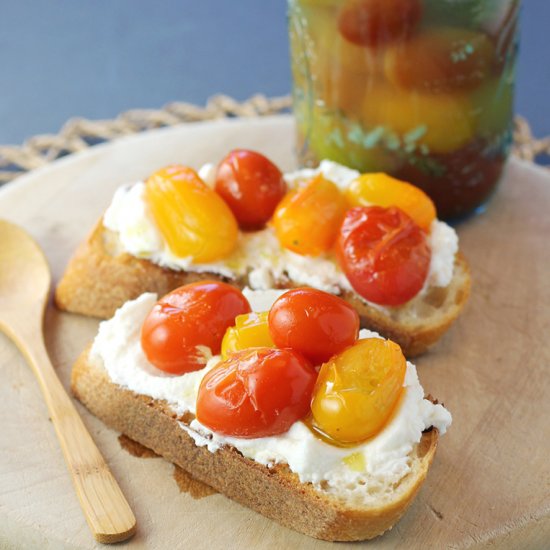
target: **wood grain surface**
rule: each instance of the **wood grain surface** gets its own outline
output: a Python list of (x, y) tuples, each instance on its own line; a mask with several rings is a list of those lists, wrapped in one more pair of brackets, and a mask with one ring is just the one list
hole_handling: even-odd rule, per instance
[[(453, 425), (441, 441), (437, 457), (423, 490), (404, 518), (389, 533), (363, 546), (374, 549), (403, 548), (548, 548), (550, 544), (550, 211), (550, 175), (530, 164), (512, 161), (500, 187), (485, 212), (458, 225), (462, 248), (470, 262), (474, 281), (471, 299), (463, 316), (433, 350), (416, 361), (425, 390), (442, 400), (453, 414)], [(203, 162), (219, 160), (231, 147), (251, 147), (266, 153), (285, 170), (294, 167), (292, 122), (288, 116), (246, 121), (223, 121), (176, 127), (136, 136), (64, 159), (20, 179), (0, 191), (0, 217), (22, 224), (39, 241), (49, 260), (56, 281), (73, 250), (108, 204), (116, 186), (142, 177), (166, 163), (183, 162), (198, 168)], [(82, 516), (36, 381), (14, 345), (0, 334), (0, 397), (4, 410), (0, 446), (0, 548), (95, 548)], [(138, 518), (138, 533), (128, 544), (133, 548), (322, 548), (331, 545), (294, 533), (216, 494), (197, 499), (181, 492), (173, 477), (174, 466), (159, 458), (137, 458), (122, 448), (117, 435), (79, 406), (87, 425), (120, 484)], [(55, 367), (67, 387), (71, 363), (97, 330), (97, 321), (56, 311), (52, 306), (46, 314), (46, 344)]]

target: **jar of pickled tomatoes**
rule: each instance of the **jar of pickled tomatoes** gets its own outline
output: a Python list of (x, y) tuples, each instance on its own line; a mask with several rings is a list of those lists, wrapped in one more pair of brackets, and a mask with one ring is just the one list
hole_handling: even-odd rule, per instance
[(323, 159), (330, 159), (364, 172), (383, 171), (414, 184), (426, 191), (434, 200), (440, 218), (453, 218), (470, 212), (484, 203), (497, 185), (511, 145), (519, 0), (289, 0), (289, 20), (294, 108), (298, 137), (298, 157), (303, 166), (313, 166)]

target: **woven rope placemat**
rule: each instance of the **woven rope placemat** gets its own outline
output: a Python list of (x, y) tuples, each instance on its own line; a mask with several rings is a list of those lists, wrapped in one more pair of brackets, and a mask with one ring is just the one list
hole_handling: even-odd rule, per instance
[[(171, 103), (158, 110), (137, 109), (128, 111), (111, 120), (90, 120), (82, 118), (71, 118), (62, 128), (58, 134), (48, 134), (35, 136), (29, 139), (21, 146), (0, 146), (0, 185), (7, 182), (28, 171), (35, 169), (63, 156), (83, 150), (91, 146), (132, 134), (156, 128), (171, 126), (187, 122), (205, 121), (230, 117), (256, 117), (290, 112), (291, 102), (290, 96), (268, 98), (262, 95), (256, 95), (244, 101), (240, 102), (228, 96), (218, 95), (211, 98), (204, 107), (182, 102)], [(527, 120), (517, 115), (515, 120), (513, 153), (520, 158), (535, 161), (539, 155), (550, 155), (550, 136), (543, 139), (536, 139), (533, 135)]]

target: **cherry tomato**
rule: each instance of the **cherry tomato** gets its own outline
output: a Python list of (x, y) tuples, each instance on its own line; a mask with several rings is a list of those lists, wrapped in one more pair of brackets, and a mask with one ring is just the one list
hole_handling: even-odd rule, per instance
[(172, 252), (179, 257), (192, 256), (195, 262), (211, 262), (225, 257), (235, 248), (238, 235), (238, 227), (235, 218), (227, 205), (218, 194), (208, 187), (193, 169), (180, 165), (172, 165), (156, 172), (147, 179), (145, 197), (158, 227)]
[(397, 133), (401, 141), (405, 144), (419, 145), (427, 147), (430, 153), (445, 153), (453, 151), (463, 146), (471, 139), (475, 131), (475, 113), (468, 96), (464, 93), (429, 94), (418, 90), (409, 91), (385, 85), (372, 87), (365, 96), (361, 114), (362, 121), (365, 127), (370, 128), (382, 126)]
[(277, 205), (286, 193), (286, 185), (281, 172), (269, 159), (257, 152), (242, 149), (238, 149), (230, 152), (220, 163), (217, 170), (215, 189), (228, 204), (243, 229), (257, 229), (262, 227), (271, 217)]
[[(341, 110), (345, 113), (353, 113), (360, 112), (367, 87), (366, 85), (368, 77), (361, 73), (351, 71), (344, 66), (338, 63), (332, 62), (331, 58), (320, 60), (316, 79), (314, 83), (318, 91), (319, 101), (323, 103), (329, 109)], [(350, 47), (354, 47), (358, 49), (365, 50), (364, 49), (348, 43)]]
[(201, 369), (205, 366), (210, 352), (217, 355), (220, 351), (221, 345), (226, 329), (234, 324), (236, 316), (250, 312), (250, 305), (240, 290), (225, 283), (213, 281), (201, 281), (180, 287), (159, 300), (143, 323), (141, 334), (141, 344), (146, 357), (155, 367), (173, 374), (181, 374)]
[(388, 421), (403, 392), (403, 386), (406, 370), (406, 360), (399, 346), (391, 341), (378, 338), (361, 339), (355, 344), (330, 360), (321, 367), (313, 395), (311, 407), (313, 418), (313, 426), (338, 443), (358, 443), (376, 435)]
[(442, 27), (420, 33), (409, 41), (388, 49), (385, 58), (385, 72), (389, 81), (395, 85), (407, 89), (425, 90), (431, 93), (451, 92), (458, 90), (469, 90), (476, 87), (491, 74), (495, 53), (494, 46), (485, 34), (451, 27)]
[(386, 208), (372, 206), (352, 208), (348, 211), (342, 225), (337, 246), (337, 252), (341, 266), (354, 290), (367, 300), (382, 305), (394, 306), (403, 304), (414, 297), (423, 287), (430, 265), (431, 254), (424, 231), (406, 214), (397, 207)]
[(374, 205), (386, 207), (395, 205), (405, 212), (419, 225), (428, 232), (431, 224), (436, 216), (436, 209), (431, 199), (421, 189), (408, 183), (392, 177), (384, 173), (368, 173), (360, 176), (352, 182), (346, 191), (346, 196), (353, 206), (367, 206)]
[(405, 39), (411, 35), (421, 17), (422, 7), (420, 0), (348, 0), (342, 9), (338, 18), (338, 27), (341, 33), (348, 41), (362, 46), (375, 47), (382, 44)]
[(268, 325), (268, 312), (252, 312), (235, 317), (235, 326), (228, 328), (223, 338), (221, 350), (222, 357), (226, 358), (231, 353), (253, 347), (275, 347), (269, 332)]
[(296, 88), (301, 88), (305, 91), (309, 86), (313, 86), (317, 105), (324, 104), (329, 108), (351, 113), (357, 112), (360, 108), (369, 80), (379, 74), (383, 78), (383, 63), (375, 51), (355, 44), (347, 40), (339, 33), (334, 21), (334, 10), (326, 10), (316, 9), (308, 19), (307, 32), (305, 28), (302, 33), (306, 32), (307, 37), (302, 37), (307, 43), (311, 42), (316, 55), (308, 56), (309, 71), (302, 71), (300, 65), (295, 59), (293, 74)]
[(282, 246), (298, 254), (316, 256), (327, 251), (333, 246), (338, 234), (338, 230), (347, 207), (346, 199), (334, 183), (326, 179), (320, 174), (303, 187), (286, 195), (277, 208), (273, 217), (273, 222), (276, 234)]
[(269, 330), (275, 344), (281, 348), (291, 348), (301, 353), (315, 365), (319, 365), (355, 342), (358, 334), (360, 322), (357, 312), (343, 299), (319, 290), (308, 288), (301, 288), (288, 291), (278, 298), (271, 307), (268, 318)]
[(311, 394), (316, 380), (316, 372), (305, 358), (295, 351), (286, 349), (260, 348), (262, 347), (236, 352), (220, 363), (207, 373), (201, 383), (198, 394), (196, 411), (198, 421), (218, 434), (247, 438), (266, 437), (283, 433), (310, 411)]

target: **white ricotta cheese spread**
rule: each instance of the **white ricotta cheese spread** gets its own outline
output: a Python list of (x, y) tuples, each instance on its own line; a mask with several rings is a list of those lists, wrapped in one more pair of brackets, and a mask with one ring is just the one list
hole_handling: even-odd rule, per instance
[[(194, 419), (189, 426), (181, 425), (199, 446), (206, 446), (212, 453), (225, 445), (232, 445), (246, 457), (269, 467), (277, 463), (285, 463), (304, 482), (311, 482), (319, 488), (337, 496), (344, 496), (359, 503), (365, 503), (378, 489), (382, 491), (389, 483), (396, 483), (410, 471), (409, 455), (415, 444), (420, 441), (423, 430), (433, 426), (443, 435), (451, 422), (451, 415), (443, 406), (424, 399), (424, 393), (418, 379), (415, 366), (408, 362), (404, 386), (405, 390), (399, 408), (381, 432), (369, 441), (350, 448), (335, 447), (320, 440), (301, 422), (296, 422), (287, 433), (276, 436), (254, 439), (245, 439), (222, 436), (212, 432)], [(102, 322), (90, 353), (90, 361), (101, 361), (113, 382), (136, 393), (166, 401), (176, 414), (195, 413), (198, 388), (203, 377), (220, 359), (219, 355), (212, 357), (204, 369), (179, 376), (168, 375), (152, 366), (145, 357), (140, 344), (141, 324), (156, 302), (156, 294), (147, 293), (121, 307), (112, 319)], [(265, 311), (285, 291), (273, 290), (267, 292), (244, 290), (254, 311)], [(376, 333), (362, 330), (359, 338), (378, 337)]]
[[(273, 229), (268, 227), (256, 232), (240, 232), (235, 251), (223, 260), (204, 264), (194, 263), (192, 257), (178, 257), (171, 252), (157, 227), (144, 199), (145, 185), (142, 181), (118, 189), (103, 219), (104, 226), (118, 234), (123, 249), (136, 257), (147, 259), (161, 266), (176, 270), (216, 273), (228, 277), (240, 277), (248, 274), (250, 286), (255, 289), (270, 289), (276, 280), (286, 276), (294, 283), (310, 286), (332, 293), (338, 293), (340, 289), (351, 290), (350, 284), (332, 254), (325, 254), (318, 257), (301, 256), (281, 247)], [(454, 229), (443, 222), (436, 220), (432, 224), (428, 240), (432, 251), (430, 267), (425, 289), (431, 286), (447, 286), (452, 279), (455, 255), (458, 249), (458, 238)], [(323, 160), (318, 169), (306, 169), (284, 174), (289, 188), (295, 188), (320, 172), (344, 190), (360, 173), (331, 161)], [(213, 186), (215, 175), (215, 167), (208, 163), (199, 170), (200, 175), (209, 186)]]

